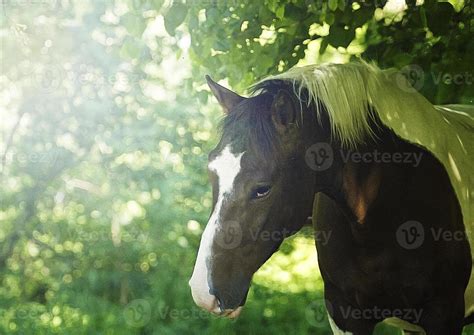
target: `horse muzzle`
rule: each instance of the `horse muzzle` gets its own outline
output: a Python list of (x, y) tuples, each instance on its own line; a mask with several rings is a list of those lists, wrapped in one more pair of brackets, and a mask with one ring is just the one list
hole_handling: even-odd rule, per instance
[(225, 302), (219, 298), (215, 295), (210, 293), (211, 290), (208, 287), (206, 282), (206, 286), (201, 283), (193, 276), (189, 282), (193, 299), (196, 305), (216, 315), (227, 317), (233, 319), (239, 316), (241, 312), (243, 303), (245, 303), (245, 298), (240, 305), (235, 308), (227, 308)]

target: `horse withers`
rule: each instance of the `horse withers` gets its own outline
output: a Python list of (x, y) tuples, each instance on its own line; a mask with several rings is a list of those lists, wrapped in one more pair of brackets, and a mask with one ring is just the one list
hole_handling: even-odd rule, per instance
[[(471, 255), (460, 204), (445, 167), (430, 151), (403, 139), (381, 122), (377, 109), (377, 99), (364, 82), (365, 64), (313, 70), (315, 81), (296, 86), (294, 81), (277, 78), (263, 81), (255, 86), (253, 96), (244, 98), (207, 78), (210, 87), (226, 114), (221, 140), (209, 156), (208, 169), (213, 191), (213, 210), (203, 234), (190, 284), (194, 301), (210, 312), (232, 318), (238, 316), (245, 302), (253, 274), (278, 249), (284, 238), (296, 232), (305, 224), (307, 217), (312, 216), (316, 230), (332, 234), (328, 243), (316, 243), (330, 325), (335, 333), (370, 334), (379, 321), (389, 320), (407, 330), (432, 334), (461, 334), (465, 317), (472, 307), (465, 297), (472, 266)], [(334, 72), (324, 78), (324, 71)], [(337, 91), (329, 92), (331, 87), (339, 87)]]

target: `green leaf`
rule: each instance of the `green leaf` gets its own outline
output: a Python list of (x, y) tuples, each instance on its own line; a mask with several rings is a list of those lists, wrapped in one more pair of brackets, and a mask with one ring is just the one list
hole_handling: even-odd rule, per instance
[(332, 25), (334, 23), (335, 19), (335, 15), (332, 13), (327, 13), (326, 16), (325, 21), (327, 24)]
[(187, 15), (188, 10), (187, 6), (181, 3), (175, 2), (166, 14), (164, 18), (164, 23), (166, 31), (172, 36), (175, 36), (175, 31), (184, 21)]
[(339, 0), (338, 5), (338, 7), (340, 11), (344, 11), (346, 3), (346, 1), (344, 0)]
[(284, 5), (280, 6), (276, 11), (275, 14), (278, 19), (282, 19), (284, 18), (285, 10), (285, 6)]
[(329, 44), (328, 40), (326, 39), (328, 38), (322, 38), (320, 47), (319, 52), (319, 54), (323, 54), (326, 50)]
[(335, 11), (338, 7), (338, 0), (329, 0), (328, 5), (328, 6), (331, 11)]
[(139, 41), (134, 38), (130, 37), (127, 37), (124, 42), (120, 50), (120, 56), (123, 58), (134, 59), (139, 57), (141, 52), (141, 45)]
[(127, 30), (130, 34), (138, 38), (142, 35), (146, 27), (146, 23), (144, 18), (136, 14), (130, 12), (121, 17), (121, 21), (123, 25)]
[(423, 28), (426, 28), (427, 27), (427, 23), (426, 12), (424, 7), (421, 7), (420, 10), (420, 18), (422, 25)]
[(268, 0), (267, 2), (267, 6), (271, 11), (276, 12), (276, 11), (278, 8), (278, 2), (280, 1), (276, 0)]

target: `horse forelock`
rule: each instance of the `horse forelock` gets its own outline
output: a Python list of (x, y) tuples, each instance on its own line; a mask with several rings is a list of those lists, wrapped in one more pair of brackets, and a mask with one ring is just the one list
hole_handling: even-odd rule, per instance
[(266, 160), (271, 160), (275, 157), (278, 146), (278, 138), (276, 135), (276, 130), (271, 119), (271, 106), (273, 99), (273, 94), (266, 92), (244, 100), (225, 116), (222, 123), (222, 131), (225, 136), (230, 141), (234, 142), (234, 146), (240, 148), (240, 150), (246, 150), (253, 151), (259, 157)]

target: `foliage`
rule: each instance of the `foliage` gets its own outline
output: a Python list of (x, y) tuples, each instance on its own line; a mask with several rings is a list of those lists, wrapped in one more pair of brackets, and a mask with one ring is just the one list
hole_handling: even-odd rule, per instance
[[(365, 45), (359, 54), (375, 54), (390, 44), (393, 56), (371, 57), (389, 65), (424, 64), (421, 49), (429, 51), (442, 47), (427, 64), (460, 70), (468, 61), (455, 58), (464, 50), (472, 49), (472, 41), (464, 39), (472, 24), (464, 19), (469, 13), (467, 9), (449, 10), (453, 22), (465, 22), (459, 37), (448, 38), (445, 30), (434, 31), (427, 44), (415, 43), (417, 49), (404, 51), (412, 58), (399, 61), (401, 53), (393, 39), (403, 38), (406, 45), (413, 32), (399, 28), (406, 18), (409, 27), (415, 27), (410, 18), (423, 8), (428, 15), (438, 4), (411, 7), (403, 20), (384, 25), (368, 14), (376, 7), (363, 3), (353, 14), (350, 6), (337, 1), (316, 5), (293, 2), (266, 1), (264, 7), (252, 2), (229, 6), (222, 2), (166, 3), (162, 0), (141, 0), (67, 1), (43, 0), (38, 1), (6, 1), (1, 5), (2, 63), (0, 98), (1, 133), (0, 150), (0, 334), (153, 334), (328, 333), (328, 324), (321, 309), (322, 288), (309, 231), (288, 241), (255, 278), (248, 302), (240, 319), (234, 322), (210, 316), (194, 306), (187, 286), (200, 236), (209, 214), (211, 199), (205, 170), (206, 154), (217, 140), (216, 125), (221, 117), (214, 104), (209, 104), (201, 73), (204, 67), (220, 78), (227, 77), (235, 87), (244, 88), (256, 78), (288, 68), (310, 53), (311, 42), (327, 49), (316, 60), (329, 59), (339, 53), (333, 46), (346, 46), (355, 30), (355, 42)], [(273, 26), (277, 37), (266, 35), (273, 42), (263, 43), (254, 40)], [(467, 87), (452, 93), (461, 100), (470, 97)], [(337, 25), (343, 20), (350, 27), (349, 32)], [(423, 28), (417, 28), (420, 41), (424, 42)], [(365, 35), (360, 35), (355, 27), (364, 27)], [(451, 56), (435, 60), (447, 52)]]
[(193, 43), (191, 53), (193, 61), (212, 72), (218, 79), (228, 77), (231, 85), (239, 89), (244, 89), (256, 79), (285, 70), (299, 63), (303, 58), (308, 63), (336, 60), (343, 61), (359, 57), (375, 61), (380, 67), (394, 67), (405, 70), (425, 96), (437, 103), (474, 102), (474, 95), (472, 65), (474, 23), (473, 19), (474, 9), (470, 1), (439, 2), (434, 0), (421, 2), (407, 1), (406, 9), (393, 1), (385, 7), (387, 1), (361, 1), (357, 2), (341, 0), (319, 1), (296, 0), (292, 1), (267, 0), (263, 3), (251, 1), (215, 1), (210, 6), (205, 2), (192, 2), (187, 20)]

